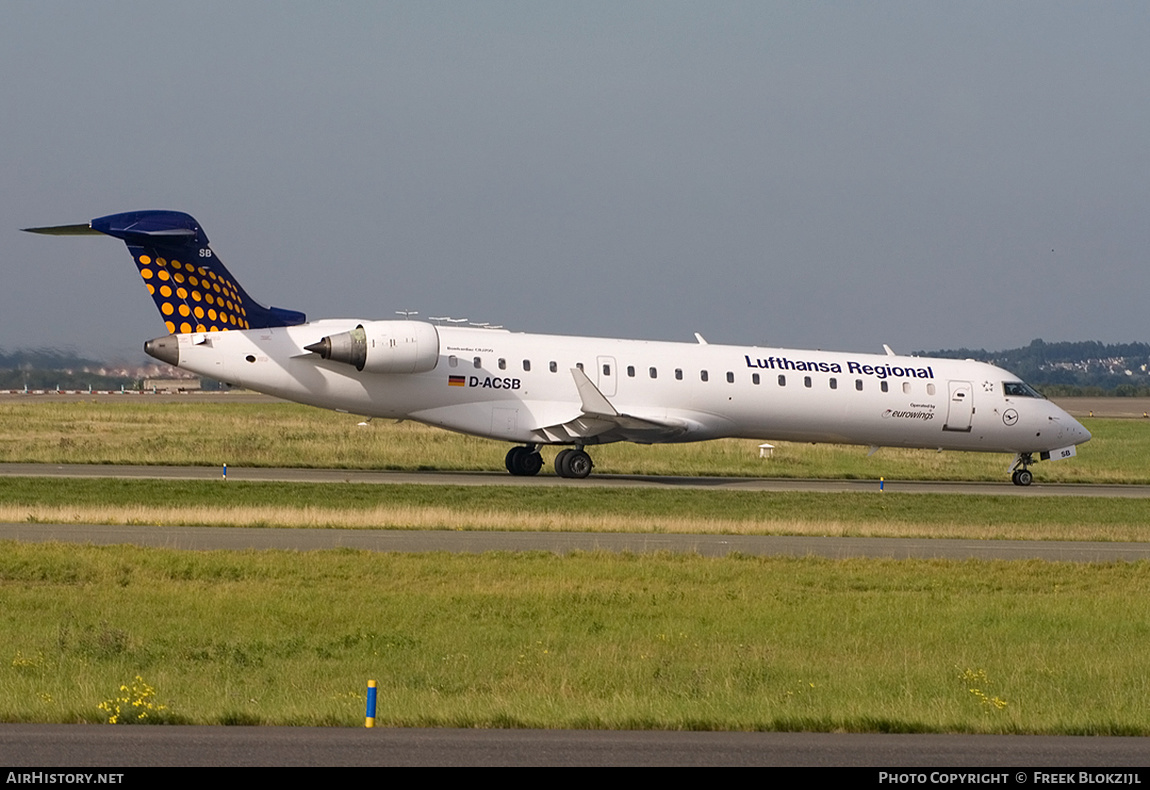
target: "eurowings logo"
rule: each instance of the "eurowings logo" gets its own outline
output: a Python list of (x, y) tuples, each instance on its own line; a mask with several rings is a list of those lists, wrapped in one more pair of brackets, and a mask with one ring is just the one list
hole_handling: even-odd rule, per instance
[(928, 411), (911, 411), (886, 409), (881, 415), (883, 419), (895, 418), (898, 419), (906, 419), (928, 421), (934, 419), (935, 413)]

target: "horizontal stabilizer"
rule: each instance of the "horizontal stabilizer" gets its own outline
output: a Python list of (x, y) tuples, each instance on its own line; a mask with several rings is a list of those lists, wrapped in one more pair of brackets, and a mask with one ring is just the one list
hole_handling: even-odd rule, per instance
[(68, 236), (79, 235), (102, 235), (100, 232), (91, 228), (89, 223), (82, 224), (27, 228), (21, 229), (26, 232), (48, 235)]

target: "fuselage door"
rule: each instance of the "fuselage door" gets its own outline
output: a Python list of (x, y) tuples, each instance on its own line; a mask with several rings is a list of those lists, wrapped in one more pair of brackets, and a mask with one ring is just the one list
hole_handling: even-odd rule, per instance
[(970, 382), (958, 381), (950, 381), (947, 418), (942, 430), (961, 432), (970, 432), (973, 412), (973, 388)]
[(599, 356), (597, 359), (597, 386), (601, 393), (607, 397), (612, 397), (616, 394), (617, 384), (617, 374), (615, 358), (610, 356)]

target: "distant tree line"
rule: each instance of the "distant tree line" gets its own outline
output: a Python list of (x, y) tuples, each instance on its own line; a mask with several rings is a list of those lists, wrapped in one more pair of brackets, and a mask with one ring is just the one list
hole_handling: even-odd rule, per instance
[(985, 361), (1011, 371), (1049, 396), (1095, 396), (1150, 397), (1150, 343), (1105, 344), (1093, 341), (1047, 343), (1036, 338), (1028, 345), (1020, 348), (991, 352), (984, 349), (961, 349), (914, 352), (920, 355)]
[(100, 361), (84, 358), (72, 351), (50, 348), (26, 349), (9, 352), (0, 349), (0, 369), (36, 369), (55, 370), (93, 368), (105, 367), (106, 363)]
[(91, 389), (104, 390), (117, 390), (122, 387), (133, 388), (138, 386), (138, 380), (133, 377), (108, 376), (89, 371), (106, 367), (106, 363), (82, 357), (71, 351), (56, 349), (32, 349), (10, 352), (0, 351), (0, 390), (18, 389), (49, 390), (58, 388), (68, 390)]

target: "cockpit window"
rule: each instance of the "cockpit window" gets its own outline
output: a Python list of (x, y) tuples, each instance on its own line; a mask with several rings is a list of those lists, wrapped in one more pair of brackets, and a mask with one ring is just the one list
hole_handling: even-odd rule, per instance
[(1026, 397), (1043, 399), (1043, 396), (1031, 387), (1023, 382), (1003, 382), (1003, 392), (1006, 397)]

